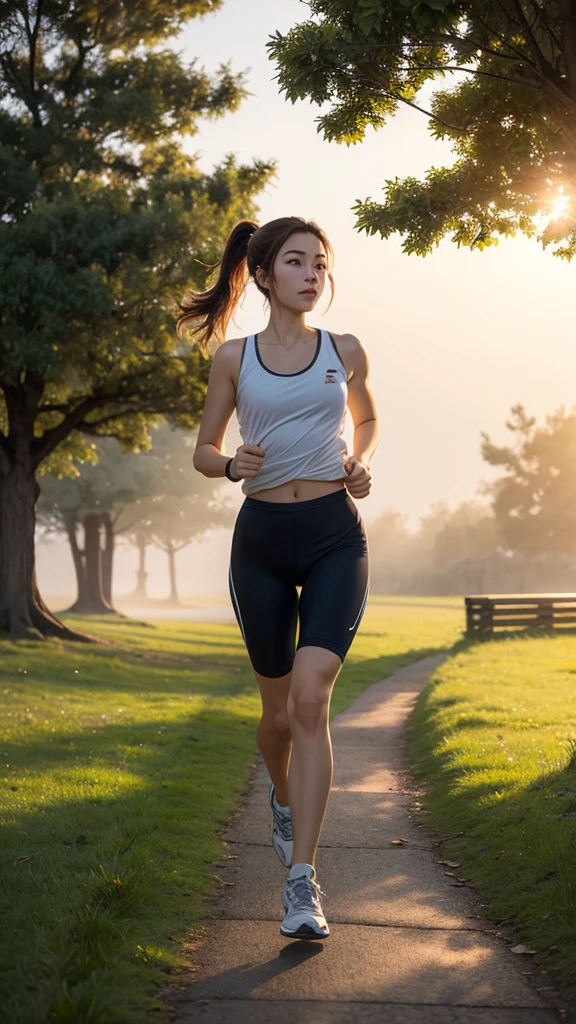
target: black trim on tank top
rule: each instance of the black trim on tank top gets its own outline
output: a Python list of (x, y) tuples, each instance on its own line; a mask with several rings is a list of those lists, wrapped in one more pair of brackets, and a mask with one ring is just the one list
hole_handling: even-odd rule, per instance
[(316, 328), (317, 338), (317, 344), (316, 351), (312, 360), (308, 365), (301, 370), (294, 373), (285, 374), (274, 371), (267, 367), (263, 362), (261, 358), (258, 346), (258, 334), (254, 334), (254, 347), (258, 361), (265, 371), (273, 375), (284, 377), (299, 375), (309, 370), (315, 363), (320, 353), (322, 337), (320, 328)]
[(335, 340), (330, 332), (328, 332), (329, 337), (332, 343), (332, 345), (337, 355), (339, 360), (345, 370), (347, 382), (348, 380), (348, 372), (336, 345)]

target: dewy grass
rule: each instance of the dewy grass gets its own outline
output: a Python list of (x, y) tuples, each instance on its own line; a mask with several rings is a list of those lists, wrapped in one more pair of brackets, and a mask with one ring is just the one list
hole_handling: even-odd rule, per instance
[(511, 923), (515, 940), (537, 951), (535, 961), (543, 967), (556, 968), (568, 982), (576, 982), (576, 706), (574, 698), (576, 667), (576, 635), (558, 632), (547, 637), (504, 635), (479, 644), (461, 644), (461, 649), (438, 669), (418, 699), (411, 725), (410, 746), (415, 772), (426, 785), (426, 822), (441, 835), (463, 833), (461, 838), (442, 844), (442, 856), (462, 863), (460, 873), (482, 894), (489, 917)]
[[(164, 622), (156, 626), (125, 620), (75, 620), (82, 628), (111, 638), (115, 646), (103, 648), (53, 641), (12, 643), (0, 640), (0, 690), (2, 697), (0, 799), (2, 810), (2, 927), (0, 933), (0, 1003), (6, 1024), (112, 1024), (134, 1024), (148, 1020), (150, 1008), (163, 1009), (155, 994), (180, 961), (180, 947), (188, 929), (196, 927), (207, 910), (207, 898), (215, 885), (216, 864), (228, 850), (217, 834), (244, 792), (256, 752), (255, 733), (260, 707), (259, 693), (236, 623)], [(360, 631), (335, 686), (331, 714), (345, 707), (372, 682), (427, 653), (451, 647), (464, 623), (462, 601), (391, 599), (371, 596)]]

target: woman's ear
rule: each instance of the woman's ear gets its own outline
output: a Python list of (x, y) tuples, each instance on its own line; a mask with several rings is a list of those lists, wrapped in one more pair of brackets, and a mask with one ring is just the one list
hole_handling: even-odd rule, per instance
[(261, 266), (257, 267), (254, 275), (255, 279), (259, 285), (264, 288), (269, 289), (269, 283), (268, 276)]

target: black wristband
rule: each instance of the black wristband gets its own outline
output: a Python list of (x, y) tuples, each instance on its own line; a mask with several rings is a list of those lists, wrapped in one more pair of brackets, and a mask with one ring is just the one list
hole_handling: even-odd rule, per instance
[(225, 466), (225, 474), (227, 478), (233, 482), (238, 482), (243, 478), (239, 477), (233, 477), (231, 474), (231, 465), (233, 461), (233, 457), (228, 460)]

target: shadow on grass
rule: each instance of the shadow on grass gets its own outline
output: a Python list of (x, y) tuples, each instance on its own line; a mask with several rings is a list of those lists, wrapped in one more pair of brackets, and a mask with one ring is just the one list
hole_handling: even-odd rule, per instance
[(543, 638), (552, 638), (568, 636), (576, 636), (576, 627), (556, 627), (552, 629), (545, 629), (541, 627), (520, 627), (516, 629), (503, 629), (498, 632), (487, 634), (476, 633), (471, 635), (464, 634), (460, 640), (456, 641), (453, 650), (453, 654), (481, 644), (488, 644), (501, 643), (511, 640)]

